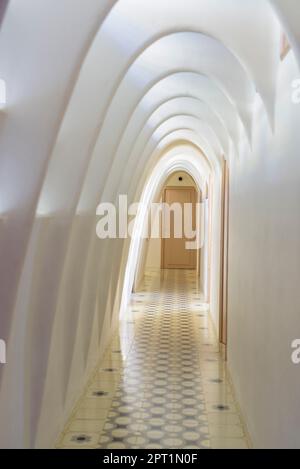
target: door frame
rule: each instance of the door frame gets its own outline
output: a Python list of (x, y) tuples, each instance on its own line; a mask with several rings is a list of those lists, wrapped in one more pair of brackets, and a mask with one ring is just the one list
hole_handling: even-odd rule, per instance
[(224, 347), (224, 355), (226, 360), (227, 358), (228, 328), (228, 263), (229, 241), (229, 166), (224, 158), (222, 169), (221, 194), (221, 228), (220, 251), (220, 274), (219, 297), (219, 341)]
[(207, 274), (206, 272), (207, 278), (207, 295), (206, 302), (210, 304), (211, 296), (211, 276), (212, 254), (212, 231), (213, 209), (213, 184), (212, 177), (210, 174), (209, 178), (207, 195), (208, 205), (207, 210), (208, 208), (208, 236), (207, 240), (208, 246), (208, 255)]

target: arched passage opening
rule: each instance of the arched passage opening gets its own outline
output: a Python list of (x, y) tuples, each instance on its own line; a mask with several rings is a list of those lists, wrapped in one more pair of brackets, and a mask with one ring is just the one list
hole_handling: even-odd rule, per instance
[[(201, 236), (202, 220), (202, 213), (201, 209), (202, 197), (202, 192), (198, 187), (193, 178), (186, 171), (174, 171), (166, 180), (152, 210), (156, 216), (153, 220), (158, 226), (156, 231), (151, 230), (150, 235), (144, 242), (144, 250), (143, 261), (139, 260), (139, 264), (135, 279), (135, 291), (139, 286), (139, 279), (142, 279), (145, 271), (149, 270), (172, 269), (185, 269), (196, 270), (199, 274), (199, 261), (202, 238)], [(195, 246), (190, 249), (186, 246), (192, 238), (195, 242)], [(194, 235), (195, 231), (199, 234), (197, 244)]]
[[(136, 217), (128, 254), (125, 271), (120, 314), (123, 319), (133, 290), (137, 289), (145, 270), (145, 264), (149, 247), (147, 239), (144, 235), (144, 228), (149, 216), (149, 211), (151, 203), (159, 201), (164, 187), (168, 181), (172, 181), (172, 176), (182, 173), (186, 175), (194, 185), (198, 194), (202, 195), (204, 206), (200, 213), (200, 223), (204, 240), (202, 256), (202, 261), (198, 261), (197, 269), (201, 272), (200, 279), (204, 299), (209, 300), (209, 286), (212, 282), (212, 304), (217, 303), (218, 285), (213, 274), (218, 270), (220, 262), (218, 249), (220, 220), (220, 206), (218, 206), (219, 197), (220, 173), (218, 166), (214, 167), (208, 162), (204, 154), (199, 150), (194, 149), (189, 153), (181, 149), (182, 153), (176, 147), (167, 152), (156, 164), (142, 191), (139, 209)], [(216, 200), (214, 212), (212, 201), (213, 196)], [(198, 235), (202, 237), (199, 230)], [(208, 199), (211, 194), (211, 200)]]

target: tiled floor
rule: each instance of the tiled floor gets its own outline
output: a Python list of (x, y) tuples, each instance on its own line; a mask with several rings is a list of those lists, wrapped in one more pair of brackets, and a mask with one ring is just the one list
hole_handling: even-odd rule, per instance
[(121, 322), (119, 331), (110, 346), (86, 393), (79, 402), (58, 443), (58, 448), (200, 448), (230, 448), (243, 449), (248, 447), (242, 422), (227, 377), (226, 366), (221, 357), (214, 331), (197, 285), (197, 280), (194, 272), (169, 270), (160, 272), (148, 272), (141, 292), (134, 295), (125, 320)]

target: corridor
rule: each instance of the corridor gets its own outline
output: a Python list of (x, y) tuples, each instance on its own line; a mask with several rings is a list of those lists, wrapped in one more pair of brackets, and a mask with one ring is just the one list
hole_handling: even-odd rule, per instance
[(300, 131), (300, 0), (77, 0), (0, 0), (0, 449), (109, 448), (197, 448), (300, 449), (300, 287)]
[(194, 271), (180, 270), (153, 270), (146, 273), (144, 283), (139, 293), (134, 294), (126, 315), (105, 354), (88, 384), (86, 391), (78, 403), (58, 442), (57, 448), (104, 448), (108, 449), (161, 448), (208, 449), (226, 448), (245, 449), (250, 446), (239, 410), (234, 398), (225, 364), (219, 351), (219, 344), (205, 304), (198, 286), (199, 280)]

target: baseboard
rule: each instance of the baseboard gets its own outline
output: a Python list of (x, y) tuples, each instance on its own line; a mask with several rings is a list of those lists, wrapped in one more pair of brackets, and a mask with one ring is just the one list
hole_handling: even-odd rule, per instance
[(249, 447), (250, 449), (254, 449), (253, 441), (250, 433), (247, 421), (246, 415), (241, 406), (238, 399), (237, 394), (235, 390), (234, 380), (233, 380), (231, 372), (229, 366), (228, 361), (226, 364), (228, 380), (231, 388), (235, 404), (242, 419), (243, 424), (245, 432), (245, 436)]

